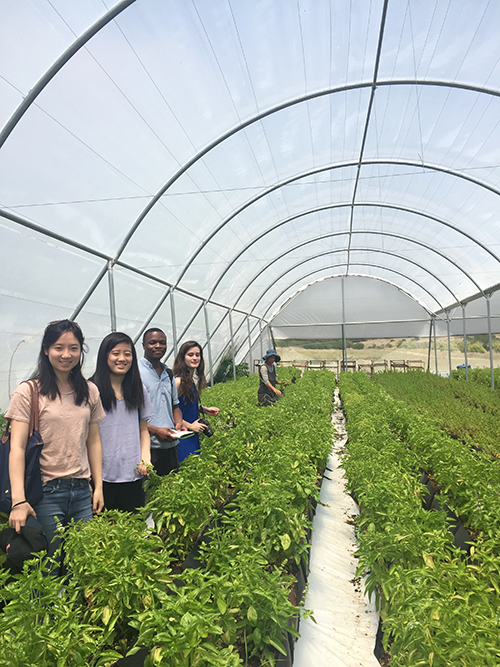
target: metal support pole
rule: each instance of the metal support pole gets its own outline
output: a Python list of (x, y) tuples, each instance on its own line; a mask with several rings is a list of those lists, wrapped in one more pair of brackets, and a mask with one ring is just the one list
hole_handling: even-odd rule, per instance
[[(216, 369), (218, 363), (224, 356), (227, 351), (227, 346), (224, 346), (221, 351), (216, 358), (214, 356), (213, 365)], [(228, 317), (229, 311), (226, 311), (225, 315), (222, 318), (214, 329), (211, 334), (213, 338), (215, 334), (222, 325), (227, 317)], [(237, 329), (241, 327), (241, 323)]]
[(108, 262), (108, 284), (109, 294), (110, 316), (110, 320), (111, 332), (116, 332), (116, 312), (115, 291), (114, 287), (113, 264), (110, 262)]
[(464, 346), (465, 368), (466, 380), (468, 380), (468, 365), (467, 348), (466, 325), (465, 309), (465, 305), (462, 304), (462, 308), (463, 330)]
[(68, 319), (75, 320), (82, 310), (94, 292), (97, 288), (104, 276), (108, 270), (108, 264), (106, 263), (102, 268), (94, 281), (71, 315)]
[(450, 322), (449, 311), (446, 311), (446, 318), (447, 332), (448, 350), (449, 372), (449, 376), (451, 379), (452, 375), (452, 371), (451, 352), (450, 331)]
[(342, 307), (342, 329), (343, 351), (343, 366), (344, 370), (347, 370), (347, 355), (346, 346), (345, 323), (345, 304), (344, 283), (344, 279), (342, 276), (341, 281), (341, 285)]
[(233, 333), (232, 318), (232, 313), (230, 309), (228, 313), (229, 317), (230, 336), (231, 340), (231, 350), (233, 370), (233, 380), (236, 381), (236, 377), (235, 354), (235, 349)]
[(207, 345), (209, 365), (210, 375), (210, 384), (213, 388), (214, 384), (214, 378), (212, 358), (211, 345), (211, 341), (209, 325), (208, 314), (206, 306), (206, 301), (203, 305), (204, 313)]
[(173, 289), (170, 294), (171, 313), (172, 327), (173, 348), (175, 358), (177, 355), (178, 346), (177, 342), (176, 319), (175, 311), (174, 294)]
[(249, 317), (249, 315), (248, 314), (246, 318), (247, 322), (248, 342), (249, 347), (248, 354), (248, 367), (250, 372), (252, 372), (252, 352), (251, 333)]
[[(243, 341), (239, 343), (239, 347), (237, 343), (237, 345), (235, 353), (236, 357), (241, 350), (247, 343), (246, 340), (246, 336)], [(257, 321), (253, 327), (253, 329), (251, 326), (251, 334), (253, 334), (257, 335), (257, 331), (258, 323)], [(234, 332), (237, 337), (239, 330), (239, 329), (244, 325), (240, 324), (238, 328)], [(258, 340), (256, 336), (255, 341)]]
[(430, 369), (430, 358), (431, 354), (432, 334), (433, 320), (431, 316), (430, 325), (429, 336), (428, 349), (427, 370), (429, 373)]
[(264, 357), (263, 350), (262, 329), (262, 319), (260, 319), (259, 325), (259, 329), (260, 349), (260, 355), (261, 359)]
[(136, 336), (134, 338), (134, 344), (136, 344), (142, 336), (144, 332), (149, 326), (149, 325), (157, 313), (160, 309), (170, 293), (171, 288), (168, 288), (158, 303), (148, 317)]
[[(203, 307), (204, 302), (201, 302), (200, 306), (195, 310), (191, 317), (186, 324), (177, 338), (178, 340), (182, 340), (188, 330), (196, 318)], [(166, 359), (173, 353), (173, 347), (167, 349)]]
[(437, 376), (438, 373), (438, 361), (437, 352), (436, 331), (436, 319), (434, 316), (433, 320), (433, 324), (434, 342), (435, 365), (435, 370)]
[(491, 326), (491, 322), (490, 301), (491, 295), (486, 295), (487, 315), (488, 326), (489, 348), (490, 363), (491, 377), (491, 381), (492, 389), (495, 389), (494, 373), (493, 360), (492, 339)]
[(22, 340), (18, 342), (11, 356), (10, 360), (8, 376), (8, 389), (9, 399), (11, 396), (11, 376), (14, 356), (21, 344), (25, 343), (25, 342), (24, 338)]

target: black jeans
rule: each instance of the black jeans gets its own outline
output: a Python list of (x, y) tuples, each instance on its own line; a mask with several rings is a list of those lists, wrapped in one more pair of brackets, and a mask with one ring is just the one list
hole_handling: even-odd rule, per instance
[(144, 480), (140, 479), (132, 482), (110, 483), (103, 480), (103, 490), (105, 509), (116, 509), (131, 512), (136, 512), (138, 508), (143, 507), (145, 498), (142, 486)]
[(173, 471), (177, 471), (179, 466), (177, 451), (179, 445), (166, 449), (157, 448), (151, 447), (151, 462), (159, 476), (164, 476)]

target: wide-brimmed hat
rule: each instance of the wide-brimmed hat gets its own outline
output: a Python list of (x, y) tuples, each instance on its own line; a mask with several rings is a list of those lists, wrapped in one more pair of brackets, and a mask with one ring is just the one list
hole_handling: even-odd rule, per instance
[(279, 362), (281, 358), (278, 354), (274, 349), (269, 349), (263, 357), (263, 359), (264, 361), (268, 359), (271, 356), (275, 356), (276, 358), (276, 362)]

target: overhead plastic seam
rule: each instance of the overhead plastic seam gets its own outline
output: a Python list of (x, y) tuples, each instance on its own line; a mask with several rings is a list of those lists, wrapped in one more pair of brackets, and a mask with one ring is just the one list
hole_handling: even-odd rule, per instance
[[(229, 1), (229, 7), (233, 23), (234, 30), (236, 35), (247, 74), (248, 81), (251, 89), (256, 109), (259, 109), (259, 105), (256, 94), (253, 80), (251, 75), (250, 70), (238, 27), (231, 3)], [(271, 147), (266, 129), (262, 123), (261, 128), (266, 141), (276, 177), (278, 179), (278, 171), (273, 153)], [(256, 165), (262, 178), (262, 182), (265, 183), (265, 179), (260, 166), (259, 162), (256, 158), (255, 153), (248, 139), (247, 138), (247, 143), (250, 147), (255, 158)]]
[[(354, 209), (361, 168), (362, 167), (364, 151), (367, 138), (370, 121), (376, 89), (378, 73), (380, 62), (384, 34), (387, 12), (388, 0), (384, 0), (376, 55), (370, 95), (360, 150), (355, 179), (352, 196), (349, 227), (349, 231), (352, 233), (354, 216)], [(348, 276), (350, 260), (351, 236), (349, 236), (347, 246), (347, 255), (346, 274)]]
[[(429, 295), (439, 306), (441, 309), (443, 307), (439, 300), (417, 281), (405, 274), (395, 269), (380, 265), (364, 262), (362, 265), (370, 266), (388, 271), (388, 272), (403, 276), (412, 283), (418, 286), (421, 290)], [(325, 256), (342, 252), (346, 252), (345, 248), (332, 250), (315, 255), (315, 257), (310, 257), (289, 268), (277, 277), (274, 281), (276, 285), (283, 277), (303, 264), (307, 263), (314, 259)], [(254, 303), (250, 311), (250, 315), (254, 315), (254, 311), (258, 304), (269, 290), (268, 286)], [(457, 298), (450, 289), (428, 269), (422, 269), (439, 282), (451, 293), (454, 298)], [(370, 250), (370, 252), (378, 252), (382, 254), (390, 254), (399, 257), (393, 253), (387, 253), (387, 251), (381, 250), (378, 251)], [(408, 258), (404, 258), (407, 262), (420, 266)], [(331, 269), (328, 266), (318, 269), (318, 271)], [(343, 262), (337, 266), (344, 265), (347, 262)], [(412, 296), (413, 300), (417, 301), (416, 297)], [(286, 288), (289, 289), (291, 285)]]
[(54, 77), (71, 58), (91, 39), (105, 26), (129, 6), (137, 0), (120, 0), (114, 7), (110, 9), (77, 38), (41, 77), (27, 94), (9, 119), (0, 133), (0, 148), (1, 148), (21, 118), (38, 96)]
[[(346, 231), (325, 234), (315, 237), (296, 245), (275, 257), (257, 272), (254, 276), (246, 285), (244, 289), (238, 296), (239, 301), (244, 294), (256, 279), (260, 277), (276, 262), (282, 259), (292, 252), (307, 245), (323, 240), (334, 237), (348, 234), (350, 232)], [(391, 233), (366, 230), (356, 230), (351, 233), (354, 235), (368, 234), (393, 237), (417, 244), (438, 255), (450, 263), (462, 273), (481, 291), (480, 287), (464, 269), (458, 264), (439, 251), (432, 247), (408, 237)], [(338, 250), (346, 251), (345, 247)], [(217, 286), (211, 292), (212, 295)], [(360, 250), (358, 247), (353, 250)], [(256, 243), (256, 239), (251, 243)]]
[[(299, 30), (301, 54), (302, 54), (302, 65), (304, 85), (304, 90), (307, 91), (308, 85), (306, 62), (306, 55), (304, 45), (303, 29), (299, 4), (299, 0), (296, 0), (295, 6)], [(309, 103), (306, 103), (305, 108), (306, 109), (309, 133), (309, 139), (311, 148), (312, 164), (315, 165), (315, 154), (313, 133)], [(319, 206), (318, 192), (317, 189), (317, 184), (315, 184), (316, 200)], [(287, 198), (283, 198), (288, 214), (289, 212)]]
[[(204, 23), (194, 2), (193, 3), (193, 7), (203, 31), (207, 42), (210, 47), (212, 54), (212, 56), (218, 68), (220, 77), (224, 83), (228, 96), (232, 103), (235, 114), (239, 121), (241, 122), (240, 114), (231, 91), (231, 87), (226, 79), (223, 68), (220, 63), (216, 52)], [(264, 177), (255, 154), (254, 148), (246, 136), (244, 135), (248, 147), (254, 158), (256, 166), (260, 173), (264, 183)], [(228, 204), (230, 204), (229, 199), (222, 188), (221, 191), (225, 198)], [(212, 171), (209, 168), (208, 170), (216, 182), (218, 181)], [(216, 210), (211, 201), (207, 198), (208, 202), (216, 212)]]

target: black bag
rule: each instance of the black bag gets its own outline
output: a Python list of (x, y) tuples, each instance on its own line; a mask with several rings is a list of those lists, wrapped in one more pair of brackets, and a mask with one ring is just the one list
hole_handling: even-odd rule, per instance
[(33, 516), (29, 515), (24, 526), (22, 526), (19, 535), (14, 528), (8, 527), (4, 528), (0, 533), (0, 548), (6, 552), (7, 559), (4, 565), (13, 574), (22, 572), (24, 561), (33, 557), (33, 554), (42, 551), (47, 551), (48, 547), (47, 539), (40, 523), (35, 520)]
[[(38, 384), (32, 381), (28, 381), (31, 393), (31, 405), (28, 442), (26, 447), (25, 456), (25, 498), (32, 505), (42, 499), (43, 493), (39, 459), (43, 444), (39, 431), (39, 395)], [(10, 419), (8, 419), (4, 433), (1, 440), (0, 451), (0, 511), (10, 514), (12, 501), (11, 496), (11, 488), (9, 474), (10, 434)]]

